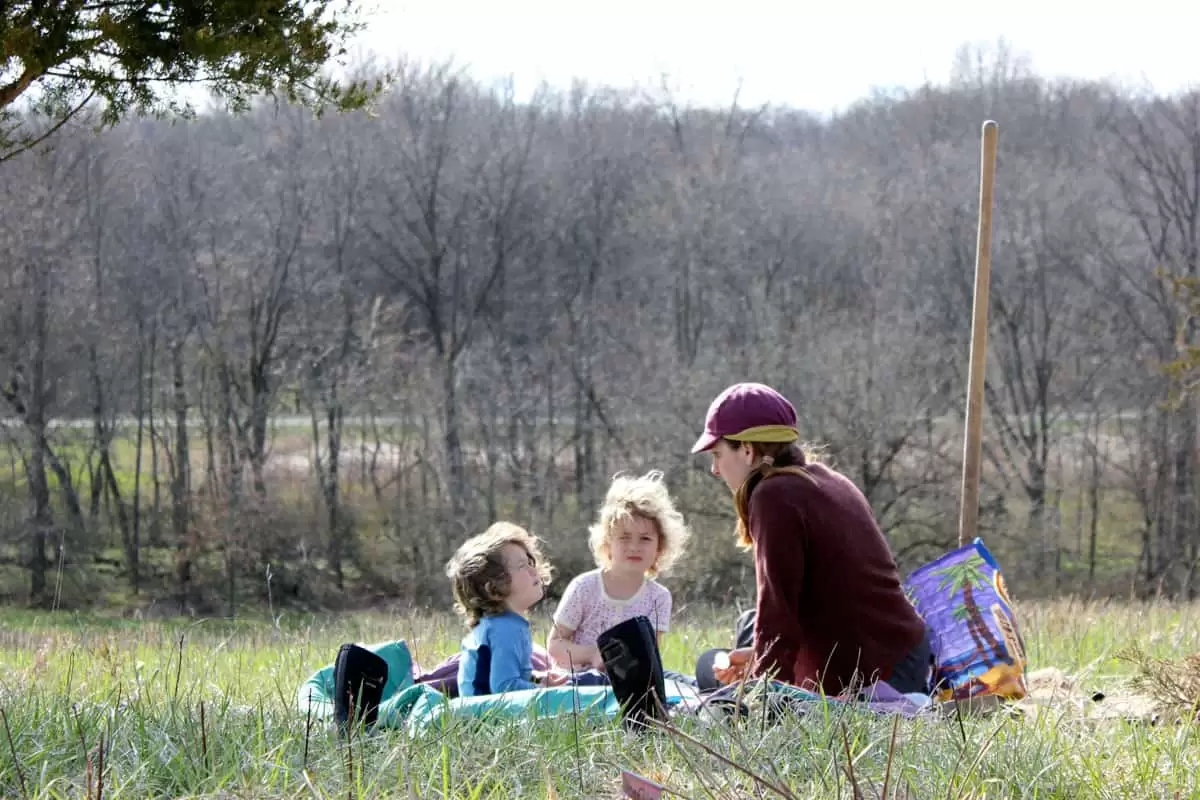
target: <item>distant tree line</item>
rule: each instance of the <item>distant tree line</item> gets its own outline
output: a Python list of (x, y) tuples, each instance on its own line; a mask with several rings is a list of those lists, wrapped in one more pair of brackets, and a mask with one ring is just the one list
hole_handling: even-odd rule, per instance
[(518, 521), (543, 538), (563, 580), (589, 565), (585, 532), (613, 472), (663, 469), (695, 532), (690, 551), (667, 581), (680, 598), (748, 596), (752, 564), (734, 545), (729, 494), (688, 451), (713, 395), (734, 380), (767, 381), (797, 402), (805, 435), (865, 491), (905, 570), (955, 545), (978, 197), (978, 126), (985, 117), (999, 121), (981, 531), (1017, 593), (1195, 593), (1200, 552), (1197, 404), (1184, 377), (1198, 339), (1189, 279), (1200, 279), (1200, 92), (1146, 97), (1094, 82), (1045, 80), (1002, 51), (965, 51), (950, 83), (868, 98), (827, 120), (787, 108), (687, 108), (665, 90), (647, 94), (581, 85), (519, 102), (512, 93), (441, 66), (398, 63), (389, 89), (370, 108), (316, 116), (303, 106), (263, 101), (244, 114), (218, 112), (181, 122), (131, 118), (101, 133), (73, 123), (0, 166), (0, 593), (10, 602), (65, 606), (113, 602), (235, 614), (247, 602), (314, 607), (445, 598), (444, 562), (461, 539), (497, 517)]

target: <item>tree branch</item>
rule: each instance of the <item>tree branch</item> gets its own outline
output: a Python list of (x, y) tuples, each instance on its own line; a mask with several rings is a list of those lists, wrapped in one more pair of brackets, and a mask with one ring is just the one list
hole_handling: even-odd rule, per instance
[(0, 153), (0, 165), (35, 147), (54, 134), (79, 113), (96, 96), (96, 91), (92, 90), (85, 98), (45, 132), (33, 139), (23, 143), (15, 150), (5, 153)]

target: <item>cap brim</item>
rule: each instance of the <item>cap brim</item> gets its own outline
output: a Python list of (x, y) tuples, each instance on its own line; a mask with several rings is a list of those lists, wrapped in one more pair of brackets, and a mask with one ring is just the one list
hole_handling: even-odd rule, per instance
[(691, 451), (692, 454), (697, 454), (709, 450), (722, 438), (707, 431), (701, 435), (695, 443)]

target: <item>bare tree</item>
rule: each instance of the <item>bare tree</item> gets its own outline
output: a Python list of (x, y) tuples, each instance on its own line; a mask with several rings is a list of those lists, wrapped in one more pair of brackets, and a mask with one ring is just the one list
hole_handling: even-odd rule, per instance
[[(1157, 98), (1114, 111), (1110, 129), (1120, 146), (1113, 158), (1111, 171), (1124, 206), (1136, 224), (1145, 249), (1143, 256), (1109, 260), (1123, 282), (1125, 291), (1139, 297), (1138, 309), (1150, 305), (1155, 315), (1147, 319), (1138, 314), (1138, 321), (1163, 364), (1197, 344), (1196, 322), (1183, 314), (1160, 270), (1185, 281), (1200, 278), (1200, 90), (1176, 98)], [(1147, 554), (1150, 575), (1169, 591), (1193, 592), (1192, 581), (1200, 555), (1199, 516), (1196, 496), (1198, 431), (1197, 418), (1200, 408), (1194, 395), (1187, 394), (1170, 420), (1172, 452), (1170, 496), (1169, 524), (1163, 519), (1154, 555)]]
[(139, 140), (149, 151), (146, 185), (141, 189), (154, 211), (143, 220), (147, 231), (142, 243), (149, 257), (144, 267), (153, 288), (147, 291), (146, 304), (158, 318), (168, 370), (167, 403), (172, 424), (151, 439), (156, 452), (161, 447), (166, 455), (170, 482), (172, 538), (175, 550), (175, 589), (180, 608), (192, 608), (197, 601), (194, 584), (196, 565), (202, 544), (197, 530), (191, 442), (191, 412), (198, 393), (193, 381), (194, 347), (200, 315), (198, 299), (196, 261), (202, 251), (203, 228), (214, 201), (209, 175), (216, 166), (198, 128), (183, 126), (163, 131), (139, 125)]
[[(131, 341), (137, 341), (139, 365), (142, 355), (141, 336), (126, 327), (126, 300), (120, 266), (122, 259), (115, 231), (118, 226), (112, 201), (121, 192), (113, 174), (121, 172), (120, 154), (110, 152), (118, 142), (111, 139), (92, 143), (86, 150), (80, 171), (82, 208), (81, 234), (86, 242), (91, 313), (85, 331), (85, 346), (90, 388), (93, 437), (89, 457), (95, 455), (96, 465), (91, 482), (92, 516), (95, 523), (101, 497), (113, 508), (130, 588), (135, 595), (140, 589), (140, 544), (137, 526), (139, 497), (124, 497), (114, 466), (113, 443), (120, 430), (118, 421), (127, 407), (129, 361), (135, 357), (126, 344)], [(137, 441), (139, 459), (142, 429), (139, 416)], [(139, 385), (136, 389), (140, 404), (143, 395)]]
[(362, 267), (355, 244), (360, 237), (366, 179), (361, 120), (336, 118), (323, 121), (317, 134), (320, 140), (314, 156), (319, 162), (319, 168), (294, 162), (289, 169), (310, 169), (319, 178), (320, 198), (312, 229), (317, 235), (309, 251), (312, 255), (301, 276), (300, 300), (304, 307), (304, 348), (298, 350), (301, 366), (300, 385), (311, 416), (315, 471), (327, 514), (327, 554), (337, 590), (345, 589), (343, 562), (347, 550), (353, 551), (354, 527), (350, 510), (343, 507), (341, 494), (346, 408), (353, 410), (353, 380), (361, 374), (373, 345), (378, 306), (367, 293), (355, 290), (362, 284)]
[(536, 107), (521, 108), (510, 94), (486, 93), (444, 68), (425, 71), (405, 67), (398, 78), (397, 91), (383, 107), (384, 124), (377, 125), (375, 189), (381, 205), (369, 222), (373, 259), (399, 301), (419, 315), (422, 336), (435, 358), (441, 379), (442, 433), (450, 511), (457, 521), (467, 513), (470, 484), (462, 439), (463, 425), (459, 385), (460, 359), (470, 347), (485, 309), (510, 268), (522, 258), (532, 227), (522, 224), (529, 190), (527, 173), (539, 117)]
[[(9, 332), (3, 354), (4, 383), (0, 384), (0, 395), (23, 429), (25, 470), (30, 502), (28, 549), (31, 599), (40, 605), (57, 601), (57, 594), (47, 582), (51, 565), (49, 546), (56, 548), (58, 567), (62, 569), (68, 530), (79, 545), (85, 541), (85, 521), (73, 478), (52, 444), (50, 426), (56, 411), (58, 378), (69, 366), (57, 344), (63, 332), (61, 300), (76, 278), (73, 242), (81, 226), (79, 209), (69, 199), (78, 179), (84, 149), (76, 143), (65, 143), (62, 147), (27, 155), (6, 167), (4, 178), (11, 188), (4, 193), (14, 201), (6, 204), (9, 272), (5, 329)], [(55, 523), (47, 469), (53, 472), (63, 499), (66, 521)]]

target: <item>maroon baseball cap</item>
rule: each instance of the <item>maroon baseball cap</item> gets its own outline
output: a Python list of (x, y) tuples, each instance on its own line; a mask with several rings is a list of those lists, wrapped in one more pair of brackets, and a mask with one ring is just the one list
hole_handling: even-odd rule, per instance
[(761, 383), (743, 382), (728, 387), (715, 398), (708, 409), (704, 432), (698, 439), (691, 450), (693, 454), (709, 450), (722, 438), (756, 442), (790, 442), (798, 439), (797, 414), (792, 404), (777, 391)]

